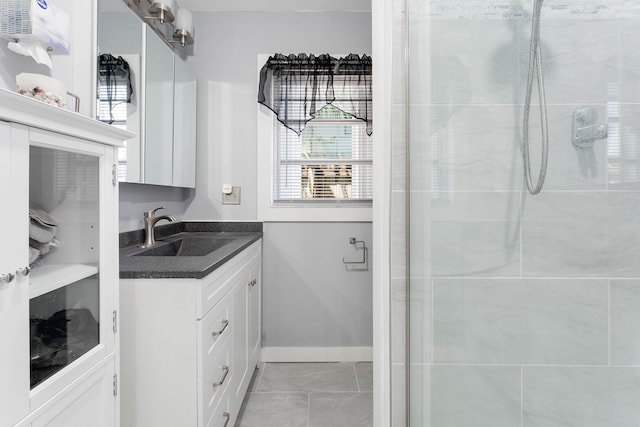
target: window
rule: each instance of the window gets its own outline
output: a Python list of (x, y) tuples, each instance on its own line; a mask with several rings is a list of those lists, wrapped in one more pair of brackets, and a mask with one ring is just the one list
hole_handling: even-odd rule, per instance
[(111, 55), (105, 54), (100, 56), (99, 62), (98, 85), (97, 116), (98, 120), (107, 123), (126, 129), (127, 115), (127, 104), (131, 102), (132, 88), (128, 63), (121, 57), (116, 58)]
[[(371, 59), (365, 56), (368, 61), (365, 76), (359, 70), (351, 72), (350, 64), (360, 66), (361, 58), (350, 56), (349, 63), (327, 56), (315, 58), (327, 60), (328, 66), (326, 70), (310, 65), (309, 57), (287, 57), (295, 65), (291, 68), (279, 69), (266, 77), (265, 69), (275, 57), (271, 57), (261, 71), (259, 102), (272, 111), (260, 107), (258, 132), (259, 178), (262, 183), (259, 189), (259, 217), (263, 220), (289, 220), (330, 221), (369, 220), (373, 196), (373, 139), (371, 135)], [(279, 60), (285, 63), (285, 57), (279, 56)]]
[(364, 122), (357, 119), (328, 104), (316, 114), (316, 118), (310, 121), (300, 135), (287, 128), (281, 123), (274, 120), (274, 131), (273, 200), (274, 204), (293, 203), (317, 203), (351, 202), (371, 204), (373, 174), (371, 137), (366, 134)]
[[(98, 60), (97, 120), (101, 121), (122, 129), (127, 129), (128, 107), (132, 97), (132, 88), (130, 68), (128, 62), (121, 57), (115, 57), (109, 54), (102, 54)], [(125, 147), (118, 148), (118, 164), (117, 169), (118, 179), (122, 180), (126, 179), (127, 171), (127, 148), (125, 142)]]

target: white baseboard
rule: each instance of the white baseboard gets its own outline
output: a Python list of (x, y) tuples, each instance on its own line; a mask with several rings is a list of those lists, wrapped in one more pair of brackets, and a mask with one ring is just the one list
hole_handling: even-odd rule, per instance
[(370, 362), (373, 360), (373, 347), (262, 347), (261, 352), (261, 362), (355, 362), (359, 361)]

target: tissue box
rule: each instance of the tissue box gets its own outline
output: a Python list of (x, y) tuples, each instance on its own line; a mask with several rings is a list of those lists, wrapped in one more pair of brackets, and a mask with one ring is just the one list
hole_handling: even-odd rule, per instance
[(69, 36), (69, 17), (65, 12), (51, 4), (46, 0), (0, 0), (0, 37), (11, 41), (22, 40), (37, 41), (45, 45), (50, 53), (61, 54), (68, 54), (70, 49)]

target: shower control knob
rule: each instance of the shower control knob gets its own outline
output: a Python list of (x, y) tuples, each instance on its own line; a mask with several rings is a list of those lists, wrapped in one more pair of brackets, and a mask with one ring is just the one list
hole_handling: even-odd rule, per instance
[(596, 123), (598, 119), (598, 112), (595, 108), (587, 106), (583, 106), (576, 109), (574, 113), (575, 121), (577, 124), (585, 126), (592, 125)]
[(15, 278), (15, 275), (11, 273), (8, 273), (4, 274), (0, 274), (0, 283), (8, 283), (12, 282)]

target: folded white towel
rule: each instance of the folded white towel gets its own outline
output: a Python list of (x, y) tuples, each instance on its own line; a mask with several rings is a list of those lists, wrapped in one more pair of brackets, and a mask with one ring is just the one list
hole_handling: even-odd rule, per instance
[(32, 220), (34, 220), (44, 226), (57, 226), (57, 223), (48, 213), (41, 209), (29, 208), (29, 215)]
[(47, 243), (51, 241), (54, 237), (58, 228), (54, 226), (46, 226), (32, 220), (31, 219), (29, 227), (29, 238), (37, 241), (43, 243)]
[(50, 251), (50, 244), (48, 243), (42, 243), (32, 239), (29, 239), (29, 242), (30, 248), (36, 249), (40, 254), (44, 256), (46, 254)]

